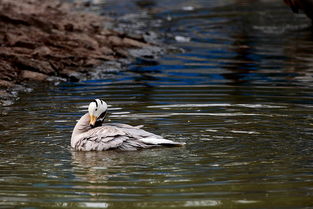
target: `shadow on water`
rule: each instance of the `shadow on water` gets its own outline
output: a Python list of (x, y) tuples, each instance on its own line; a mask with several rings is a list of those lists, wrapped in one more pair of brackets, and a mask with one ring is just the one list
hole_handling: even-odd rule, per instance
[[(0, 208), (138, 208), (142, 207), (157, 208), (192, 208), (196, 207), (229, 208), (299, 208), (312, 207), (313, 171), (313, 130), (312, 121), (313, 115), (312, 66), (313, 38), (309, 20), (303, 15), (294, 16), (281, 1), (214, 1), (198, 0), (176, 1), (163, 0), (157, 1), (92, 1), (92, 9), (103, 14), (124, 15), (135, 11), (139, 28), (143, 21), (150, 21), (149, 30), (164, 33), (166, 43), (185, 50), (166, 55), (158, 60), (139, 60), (123, 72), (107, 74), (107, 78), (73, 83), (63, 83), (55, 87), (41, 85), (30, 94), (24, 94), (16, 104), (2, 109), (0, 153)], [(138, 152), (98, 152), (84, 153), (72, 151), (69, 147), (71, 132), (76, 120), (85, 112), (89, 101), (97, 97), (105, 100), (109, 103), (110, 121), (136, 125), (144, 124), (146, 130), (162, 135), (167, 138), (188, 143), (184, 148), (146, 150)]]

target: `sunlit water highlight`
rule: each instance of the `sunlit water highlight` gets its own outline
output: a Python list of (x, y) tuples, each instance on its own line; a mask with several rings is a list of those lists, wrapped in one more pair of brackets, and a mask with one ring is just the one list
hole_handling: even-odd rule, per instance
[[(0, 208), (218, 208), (313, 208), (313, 112), (312, 65), (313, 39), (312, 32), (308, 29), (309, 23), (304, 16), (294, 17), (286, 7), (278, 2), (265, 2), (256, 1), (252, 4), (247, 1), (171, 1), (161, 0), (140, 8), (130, 1), (107, 2), (108, 9), (120, 13), (131, 11), (151, 13), (161, 24), (153, 28), (174, 35), (166, 41), (172, 45), (183, 48), (185, 52), (166, 55), (152, 64), (140, 59), (125, 72), (108, 74), (108, 78), (101, 80), (89, 80), (78, 83), (63, 83), (56, 87), (42, 86), (30, 94), (24, 94), (16, 104), (2, 109), (0, 155)], [(92, 152), (88, 153), (74, 152), (69, 147), (71, 132), (76, 121), (85, 111), (90, 100), (98, 97), (108, 101), (110, 113), (109, 120), (136, 125), (144, 124), (146, 129), (170, 139), (188, 143), (182, 148), (145, 150), (137, 152)], [(123, 5), (123, 10), (116, 10), (117, 5)]]

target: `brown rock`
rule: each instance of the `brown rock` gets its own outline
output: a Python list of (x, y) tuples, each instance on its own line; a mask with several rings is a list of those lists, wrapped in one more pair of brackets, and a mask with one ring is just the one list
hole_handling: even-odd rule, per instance
[(13, 87), (15, 85), (11, 82), (3, 80), (0, 80), (0, 87), (9, 88)]
[(46, 75), (41, 73), (25, 70), (24, 69), (21, 73), (21, 78), (24, 79), (30, 80), (43, 81), (47, 79), (49, 77)]
[(53, 52), (49, 49), (50, 48), (46, 46), (42, 46), (37, 48), (33, 51), (32, 55), (35, 56), (46, 56), (51, 54)]
[(129, 38), (124, 38), (123, 41), (123, 43), (127, 46), (133, 47), (140, 48), (148, 47), (149, 45), (145, 43), (137, 41), (133, 39)]
[(48, 62), (44, 60), (40, 60), (26, 57), (17, 57), (15, 64), (18, 68), (23, 69), (29, 69), (47, 74), (51, 74), (55, 71)]
[(78, 80), (82, 77), (81, 73), (78, 72), (73, 70), (67, 69), (63, 70), (60, 73), (61, 76), (65, 77), (70, 79), (70, 81), (74, 82), (76, 81), (80, 81)]
[(121, 38), (117, 36), (109, 36), (108, 39), (108, 43), (111, 45), (115, 46), (119, 46), (123, 45), (123, 42)]
[[(18, 72), (17, 74), (17, 69), (14, 68), (14, 66), (12, 66), (10, 62), (5, 60), (0, 60), (0, 79), (8, 81), (14, 81), (17, 76)], [(1, 47), (0, 49), (1, 51)]]

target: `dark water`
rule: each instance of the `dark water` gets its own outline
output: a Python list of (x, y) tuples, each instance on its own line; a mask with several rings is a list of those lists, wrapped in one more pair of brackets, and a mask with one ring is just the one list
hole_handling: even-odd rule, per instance
[[(89, 80), (78, 83), (63, 83), (56, 87), (42, 86), (30, 94), (24, 94), (16, 104), (2, 109), (0, 153), (0, 208), (313, 208), (313, 58), (313, 35), (309, 28), (310, 22), (303, 16), (295, 16), (279, 1), (207, 1), (203, 0), (175, 1), (116, 1), (111, 1), (93, 8), (98, 11), (120, 15), (132, 12), (148, 14), (152, 19), (151, 29), (170, 34), (166, 40), (169, 45), (183, 48), (184, 52), (173, 53), (153, 62), (139, 61), (124, 72), (108, 74), (105, 80)], [(71, 132), (76, 120), (86, 111), (88, 103), (96, 97), (105, 99), (110, 105), (110, 120), (136, 125), (144, 124), (146, 129), (170, 139), (188, 143), (186, 147), (169, 149), (156, 149), (137, 152), (93, 152), (87, 153), (73, 152), (69, 147)]]

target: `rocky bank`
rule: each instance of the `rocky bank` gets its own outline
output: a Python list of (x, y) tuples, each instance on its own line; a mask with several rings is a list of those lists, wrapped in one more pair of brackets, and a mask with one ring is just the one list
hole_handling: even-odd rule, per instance
[(105, 61), (110, 61), (130, 57), (129, 49), (150, 47), (152, 45), (147, 43), (142, 36), (130, 37), (125, 33), (107, 29), (106, 24), (110, 22), (110, 19), (81, 11), (70, 4), (54, 0), (0, 0), (0, 95), (2, 100), (11, 96), (10, 90), (17, 86), (21, 87), (25, 81), (43, 81), (48, 80), (53, 77), (69, 80), (78, 80), (80, 74), (87, 74), (90, 69)]

